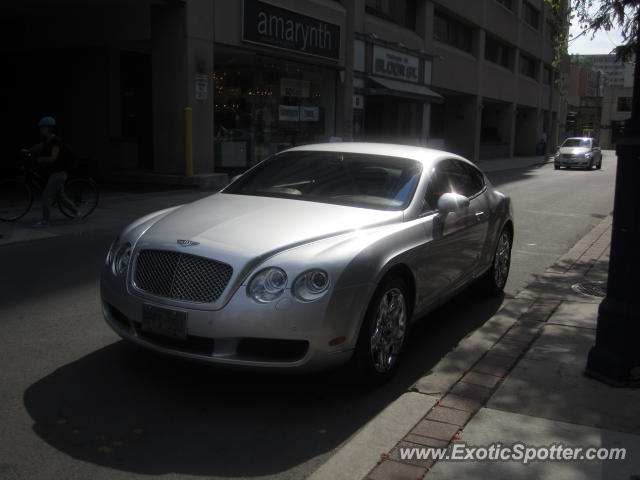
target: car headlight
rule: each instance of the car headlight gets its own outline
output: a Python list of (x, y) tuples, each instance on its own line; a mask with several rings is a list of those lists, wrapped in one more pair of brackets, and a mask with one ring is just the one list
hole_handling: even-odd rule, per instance
[(114, 256), (112, 270), (115, 275), (119, 275), (123, 274), (127, 270), (130, 260), (132, 251), (131, 244), (127, 242), (121, 245), (117, 250)]
[(593, 155), (593, 153), (585, 153), (585, 158), (588, 159), (592, 157)]
[(292, 288), (294, 296), (300, 300), (305, 301), (313, 301), (323, 296), (328, 291), (330, 284), (329, 275), (323, 270), (317, 269), (313, 269), (302, 273), (296, 279), (293, 284)]
[(258, 272), (251, 280), (248, 287), (248, 293), (252, 298), (261, 303), (266, 303), (274, 301), (283, 294), (287, 284), (287, 275), (281, 268), (275, 267), (269, 267)]

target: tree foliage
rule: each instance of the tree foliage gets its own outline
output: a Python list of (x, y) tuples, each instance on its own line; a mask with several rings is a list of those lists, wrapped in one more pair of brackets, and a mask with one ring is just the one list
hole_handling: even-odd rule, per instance
[[(570, 19), (578, 24), (585, 34), (595, 35), (598, 31), (608, 31), (619, 28), (624, 43), (615, 48), (615, 52), (620, 60), (629, 60), (636, 50), (638, 39), (640, 20), (640, 0), (569, 0)], [(563, 15), (561, 11), (565, 9), (564, 0), (545, 0), (558, 15)]]

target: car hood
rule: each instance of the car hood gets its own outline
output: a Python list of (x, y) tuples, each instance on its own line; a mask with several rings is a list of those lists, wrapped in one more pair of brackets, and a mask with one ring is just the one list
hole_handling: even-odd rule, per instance
[(560, 147), (559, 149), (559, 153), (561, 154), (582, 155), (583, 155), (591, 150), (590, 149), (583, 147)]
[(178, 248), (177, 240), (188, 240), (200, 243), (192, 247), (178, 247), (190, 253), (204, 254), (229, 263), (237, 263), (232, 260), (270, 256), (283, 250), (316, 240), (365, 228), (401, 221), (404, 215), (398, 211), (381, 211), (298, 200), (218, 193), (177, 209), (157, 221), (140, 238), (138, 245), (151, 245)]

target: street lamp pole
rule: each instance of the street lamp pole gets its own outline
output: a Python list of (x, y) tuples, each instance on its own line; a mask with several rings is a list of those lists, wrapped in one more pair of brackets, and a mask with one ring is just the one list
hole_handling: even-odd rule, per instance
[(616, 179), (610, 259), (607, 288), (607, 294), (599, 308), (595, 344), (589, 352), (585, 374), (614, 386), (640, 386), (640, 205), (640, 35), (636, 42), (636, 56), (631, 119), (626, 122), (623, 137), (617, 144), (616, 152), (618, 157)]

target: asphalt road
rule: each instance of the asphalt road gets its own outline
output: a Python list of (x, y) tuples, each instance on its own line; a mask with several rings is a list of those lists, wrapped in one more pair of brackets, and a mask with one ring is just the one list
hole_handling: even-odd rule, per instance
[[(443, 355), (497, 311), (504, 298), (485, 299), (474, 291), (467, 292), (424, 319), (412, 330), (407, 355), (395, 380), (380, 388), (368, 391), (354, 386), (338, 372), (305, 377), (233, 373), (163, 358), (128, 346), (106, 327), (100, 316), (97, 278), (106, 250), (116, 230), (96, 232), (0, 246), (0, 478), (58, 479), (114, 479), (161, 475), (165, 478), (303, 478), (317, 467), (344, 441), (438, 362)], [(608, 152), (602, 171), (554, 171), (552, 165), (490, 173), (491, 180), (513, 198), (516, 217), (516, 241), (507, 295), (514, 295), (612, 210), (615, 158)]]

